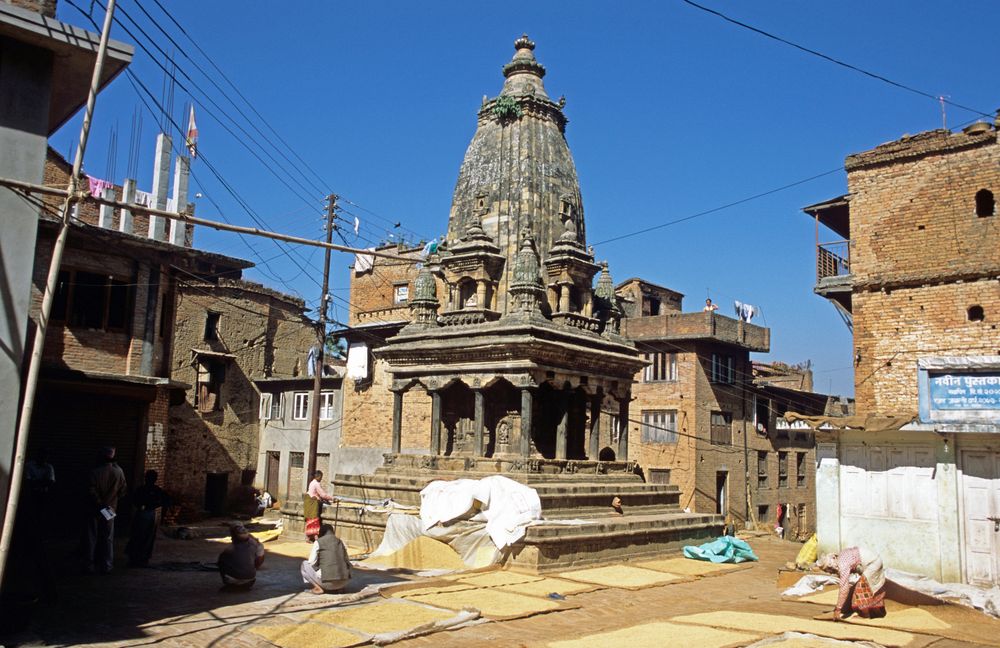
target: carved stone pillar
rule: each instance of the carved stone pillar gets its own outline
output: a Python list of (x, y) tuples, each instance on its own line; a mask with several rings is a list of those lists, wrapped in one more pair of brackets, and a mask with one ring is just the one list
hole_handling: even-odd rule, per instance
[(590, 400), (590, 422), (589, 439), (588, 458), (593, 461), (597, 460), (599, 456), (600, 428), (600, 422), (601, 406), (603, 399), (603, 393), (600, 387)]
[(392, 431), (392, 452), (398, 455), (401, 451), (401, 436), (404, 390), (393, 391), (393, 408)]
[(474, 391), (475, 398), (474, 411), (474, 442), (473, 455), (477, 457), (484, 457), (484, 447), (485, 401), (484, 392), (481, 388)]
[(631, 398), (630, 393), (627, 393), (619, 402), (619, 418), (618, 422), (619, 428), (619, 442), (618, 446), (617, 460), (622, 461), (627, 461), (628, 457), (629, 403)]
[(489, 304), (486, 303), (487, 284), (485, 279), (477, 280), (476, 291), (478, 308), (485, 309), (489, 309)]
[(431, 391), (432, 403), (430, 441), (430, 454), (435, 455), (440, 455), (441, 439), (441, 421), (442, 401), (440, 391)]
[(520, 452), (521, 456), (526, 458), (530, 456), (531, 448), (531, 441), (533, 430), (533, 393), (530, 387), (521, 387), (521, 423)]
[(565, 283), (560, 285), (559, 312), (569, 312), (570, 306), (570, 285)]
[(556, 428), (555, 458), (558, 460), (567, 460), (567, 444), (570, 401), (568, 391), (564, 389), (559, 392), (557, 399), (557, 403), (560, 413), (560, 418)]

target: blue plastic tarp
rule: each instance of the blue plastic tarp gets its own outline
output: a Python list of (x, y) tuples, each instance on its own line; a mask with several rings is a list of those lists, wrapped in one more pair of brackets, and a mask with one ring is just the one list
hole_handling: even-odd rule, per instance
[(691, 559), (709, 561), (716, 563), (739, 563), (747, 561), (758, 561), (758, 557), (753, 552), (749, 544), (742, 540), (729, 536), (723, 536), (711, 542), (698, 546), (684, 546), (683, 551), (684, 556)]

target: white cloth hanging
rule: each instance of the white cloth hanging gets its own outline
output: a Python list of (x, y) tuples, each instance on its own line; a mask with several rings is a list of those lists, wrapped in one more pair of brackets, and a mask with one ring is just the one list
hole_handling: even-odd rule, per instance
[(368, 379), (369, 375), (368, 348), (365, 343), (356, 342), (352, 342), (349, 347), (346, 368), (348, 378), (356, 381)]

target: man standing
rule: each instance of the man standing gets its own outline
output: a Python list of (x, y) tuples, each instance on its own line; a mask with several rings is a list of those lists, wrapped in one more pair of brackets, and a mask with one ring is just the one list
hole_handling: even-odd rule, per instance
[(342, 542), (335, 534), (331, 525), (322, 524), (319, 537), (314, 543), (308, 560), (303, 561), (300, 572), (304, 583), (312, 585), (312, 592), (318, 594), (337, 592), (343, 589), (349, 581), (351, 576), (350, 562), (346, 548)]
[(96, 569), (103, 573), (109, 573), (113, 567), (114, 519), (117, 513), (118, 499), (127, 493), (126, 481), (123, 471), (114, 461), (116, 449), (109, 446), (102, 449), (98, 465), (90, 472), (89, 491), (92, 509), (88, 518), (86, 541), (85, 571), (92, 573)]

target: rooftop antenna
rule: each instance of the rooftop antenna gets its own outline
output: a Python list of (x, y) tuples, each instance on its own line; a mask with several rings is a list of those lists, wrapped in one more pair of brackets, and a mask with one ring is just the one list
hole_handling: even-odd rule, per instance
[(946, 118), (946, 99), (950, 98), (950, 95), (941, 95), (937, 97), (940, 103), (942, 122), (942, 127), (944, 130), (948, 130)]

